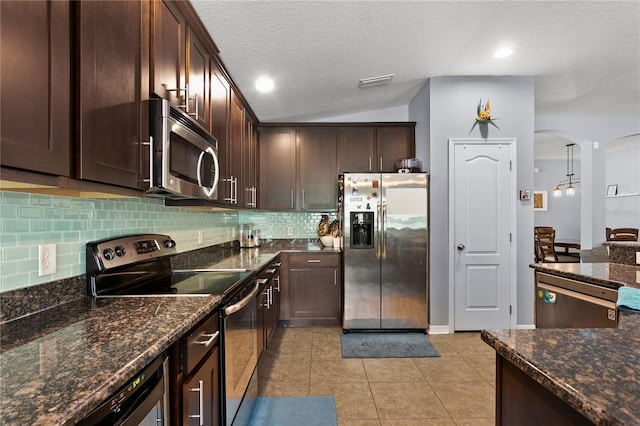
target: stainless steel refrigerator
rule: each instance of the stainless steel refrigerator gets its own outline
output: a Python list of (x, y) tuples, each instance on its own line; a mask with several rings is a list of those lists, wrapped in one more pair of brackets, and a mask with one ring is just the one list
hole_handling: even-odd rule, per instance
[(344, 237), (344, 293), (343, 330), (426, 330), (427, 324), (428, 270), (428, 175), (424, 173), (347, 173), (343, 176), (341, 198), (343, 215), (342, 226)]

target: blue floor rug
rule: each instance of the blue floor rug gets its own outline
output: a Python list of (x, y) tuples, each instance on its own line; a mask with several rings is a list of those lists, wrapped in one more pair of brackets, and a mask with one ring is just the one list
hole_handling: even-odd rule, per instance
[(441, 355), (437, 351), (431, 344), (425, 334), (421, 333), (348, 333), (341, 336), (341, 349), (343, 358), (391, 358), (422, 357), (438, 357)]
[(255, 404), (249, 426), (337, 426), (337, 417), (335, 403), (333, 396), (316, 396), (312, 397), (258, 397)]

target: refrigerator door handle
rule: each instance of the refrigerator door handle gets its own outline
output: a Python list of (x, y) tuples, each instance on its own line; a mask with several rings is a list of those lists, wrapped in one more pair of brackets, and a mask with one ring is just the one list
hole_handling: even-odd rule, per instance
[(381, 228), (381, 204), (379, 200), (377, 203), (376, 226), (377, 235), (376, 238), (377, 239), (376, 244), (376, 259), (380, 259), (381, 257), (381, 233), (382, 235)]
[(387, 255), (386, 250), (386, 244), (387, 240), (386, 236), (387, 214), (387, 210), (386, 201), (383, 201), (382, 206), (382, 221), (381, 219), (382, 225), (382, 252), (381, 257), (382, 259), (386, 259)]

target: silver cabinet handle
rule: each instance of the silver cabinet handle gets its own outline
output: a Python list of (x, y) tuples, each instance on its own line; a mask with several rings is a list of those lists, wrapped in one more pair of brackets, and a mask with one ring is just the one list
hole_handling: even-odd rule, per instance
[(306, 261), (309, 263), (319, 263), (322, 261), (318, 259), (310, 259)]
[(382, 172), (383, 170), (383, 159), (381, 156), (379, 159), (379, 171)]
[(274, 268), (269, 268), (271, 269), (266, 269), (265, 272), (271, 274), (275, 273), (276, 271), (276, 269)]
[[(188, 107), (187, 108), (188, 115), (192, 116), (197, 120), (201, 119), (200, 118), (199, 116), (198, 101), (198, 93), (195, 93), (193, 97), (188, 98), (188, 100), (194, 100), (195, 106), (195, 111), (194, 113), (188, 112)], [(187, 105), (188, 105), (188, 101), (187, 100)]]
[(213, 342), (217, 339), (220, 333), (219, 331), (215, 331), (217, 332), (211, 334), (207, 333), (203, 333), (202, 336), (204, 337), (208, 337), (209, 339), (205, 341), (198, 341), (194, 343), (205, 345), (203, 346), (207, 347)]
[(270, 309), (270, 307), (273, 303), (273, 288), (271, 285), (267, 290), (267, 308)]
[(334, 286), (337, 286), (337, 270), (334, 270)]
[(291, 193), (291, 209), (295, 208), (294, 207), (294, 192), (292, 188)]
[(279, 267), (281, 266), (281, 262), (277, 262), (271, 265), (275, 267)]
[(266, 278), (262, 279), (257, 279), (256, 282), (258, 285), (262, 285), (266, 283), (269, 280)]
[(369, 171), (372, 171), (372, 157), (369, 157)]
[(269, 289), (267, 289), (261, 294), (266, 296), (266, 300), (264, 304), (260, 305), (268, 309), (270, 308), (269, 295)]
[(190, 388), (189, 391), (194, 392), (198, 392), (199, 394), (199, 411), (198, 409), (199, 414), (195, 415), (190, 415), (187, 417), (192, 418), (198, 418), (199, 420), (199, 424), (200, 426), (204, 426), (203, 419), (204, 398), (203, 385), (203, 380), (199, 380), (199, 384), (198, 388)]
[(301, 208), (303, 208), (303, 210), (306, 206), (305, 205), (305, 191), (303, 188), (302, 193), (302, 199)]
[(281, 277), (277, 276), (273, 279), (277, 282), (277, 286), (276, 289), (279, 293), (280, 291), (280, 278)]

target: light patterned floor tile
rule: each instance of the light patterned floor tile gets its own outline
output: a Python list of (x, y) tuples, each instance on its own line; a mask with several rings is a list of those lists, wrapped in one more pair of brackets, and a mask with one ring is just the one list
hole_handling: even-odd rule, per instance
[(417, 383), (370, 383), (371, 388), (375, 403), (381, 420), (394, 419), (443, 418), (448, 418), (449, 416), (447, 412), (436, 396), (434, 392), (428, 384), (415, 382)]

